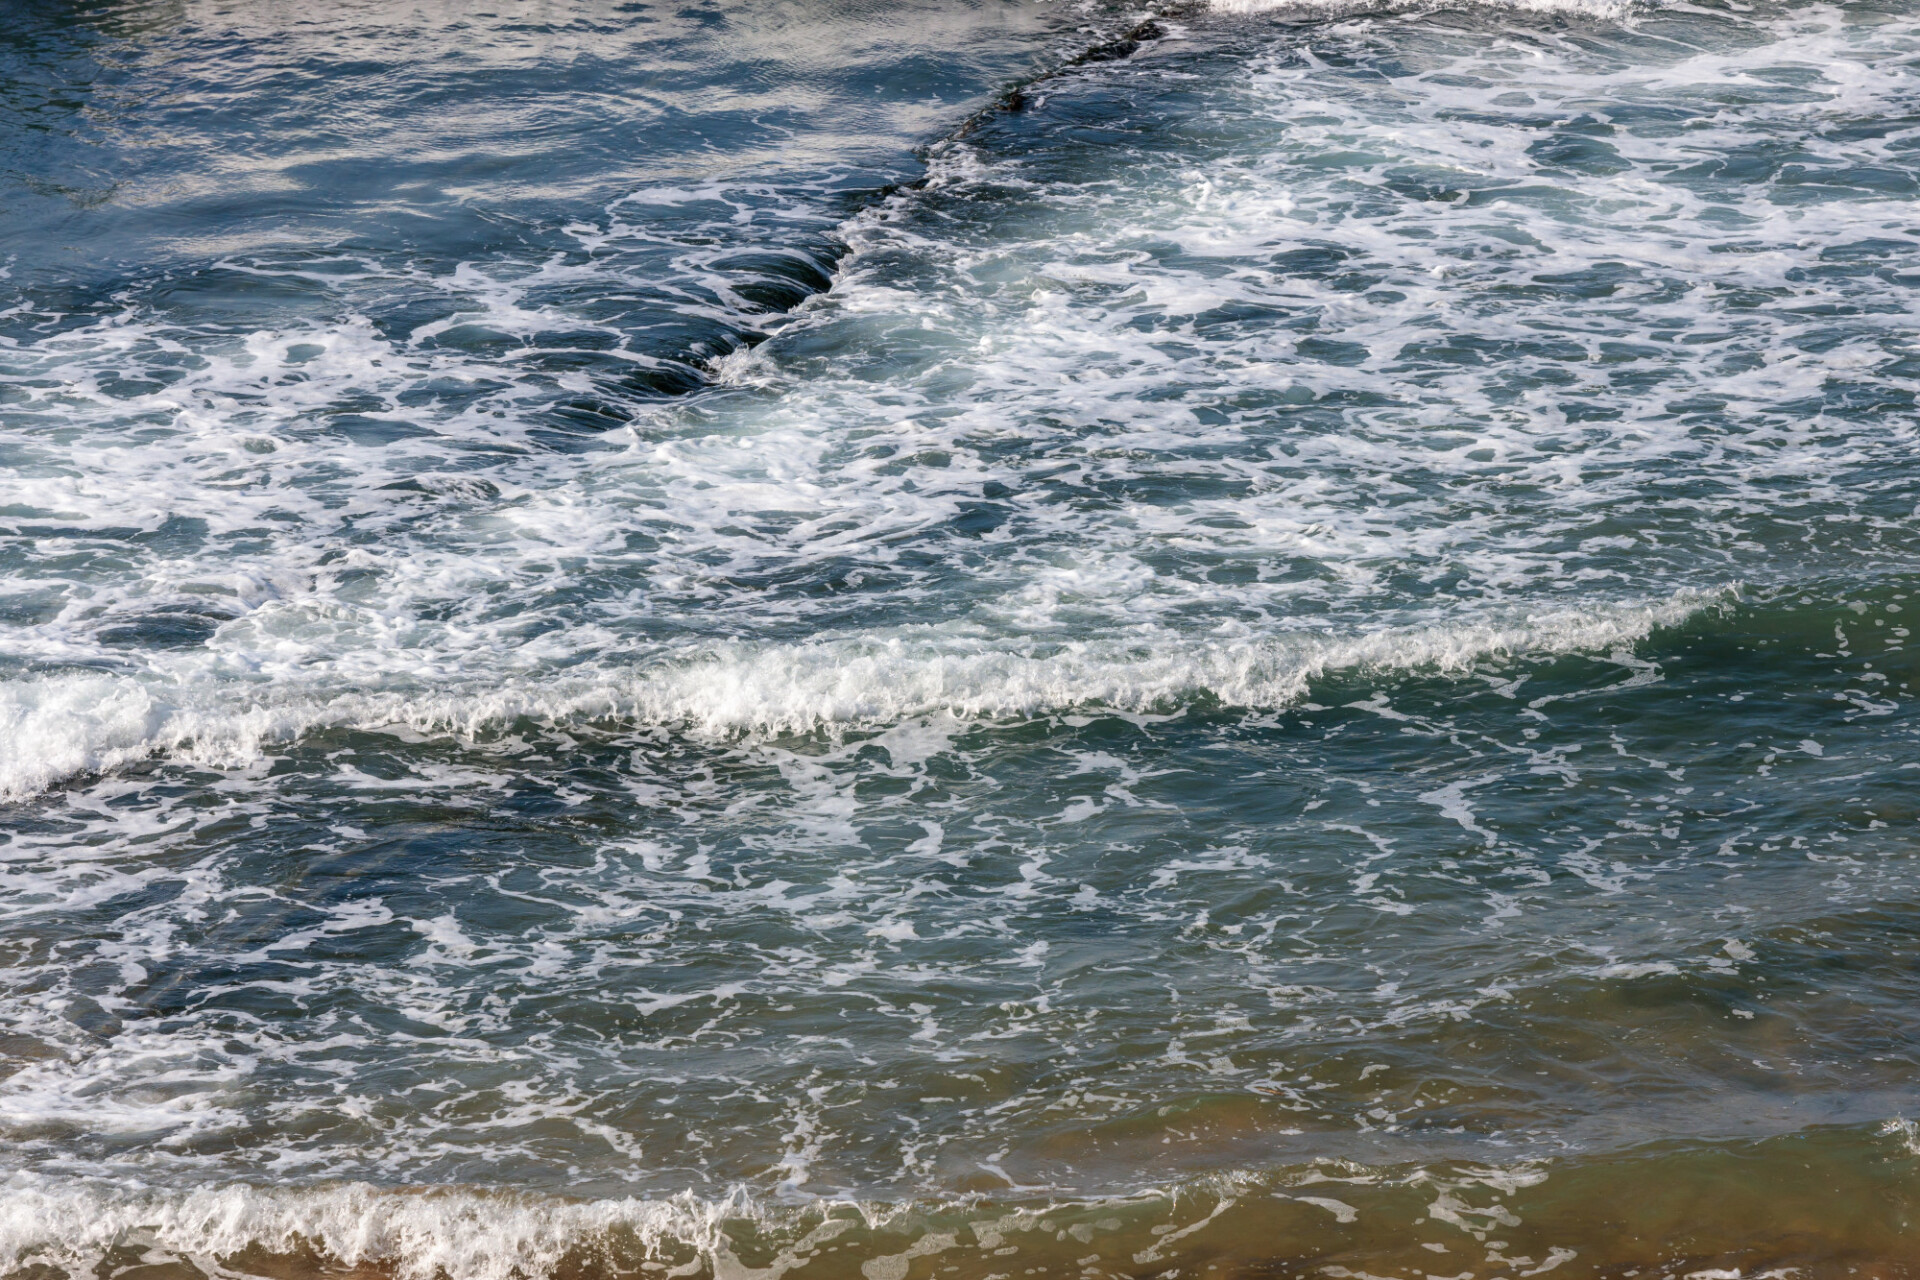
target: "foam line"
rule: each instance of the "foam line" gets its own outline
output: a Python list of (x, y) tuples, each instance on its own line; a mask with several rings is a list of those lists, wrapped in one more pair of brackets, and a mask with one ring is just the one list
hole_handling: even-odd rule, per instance
[(1198, 641), (1159, 631), (1122, 641), (1059, 644), (1047, 650), (923, 631), (784, 645), (737, 644), (663, 656), (648, 666), (477, 688), (405, 690), (337, 695), (189, 680), (171, 684), (129, 676), (59, 676), (0, 684), (0, 794), (17, 800), (77, 774), (108, 771), (162, 751), (214, 766), (243, 766), (268, 747), (323, 728), (401, 728), (466, 736), (527, 718), (548, 723), (607, 718), (670, 726), (704, 736), (773, 735), (845, 726), (884, 725), (935, 713), (988, 721), (1097, 705), (1127, 711), (1169, 709), (1207, 697), (1236, 708), (1278, 708), (1300, 700), (1313, 681), (1334, 672), (1461, 671), (1488, 657), (1605, 651), (1627, 645), (1732, 597), (1729, 588), (1711, 592), (1686, 590), (1652, 603), (1602, 605), (1497, 619), (1384, 629), (1360, 635), (1293, 634), (1243, 642)]
[(551, 1274), (568, 1254), (622, 1232), (648, 1252), (670, 1243), (725, 1257), (721, 1223), (753, 1215), (741, 1197), (706, 1202), (690, 1195), (664, 1200), (616, 1199), (576, 1203), (533, 1196), (456, 1191), (392, 1192), (361, 1184), (313, 1189), (263, 1189), (235, 1186), (170, 1193), (16, 1178), (0, 1188), (0, 1265), (39, 1261), (84, 1268), (108, 1251), (134, 1241), (184, 1256), (230, 1255), (252, 1246), (281, 1254), (314, 1251), (345, 1267), (383, 1264), (404, 1280), (497, 1280)]

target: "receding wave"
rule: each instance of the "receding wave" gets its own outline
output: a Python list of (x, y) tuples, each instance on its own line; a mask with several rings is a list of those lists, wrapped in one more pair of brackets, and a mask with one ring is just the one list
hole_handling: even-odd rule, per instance
[(407, 1280), (511, 1280), (629, 1275), (777, 1280), (789, 1273), (880, 1280), (919, 1276), (1264, 1274), (1291, 1263), (1303, 1273), (1337, 1276), (1420, 1274), (1439, 1258), (1472, 1274), (1573, 1277), (1629, 1274), (1645, 1267), (1706, 1277), (1794, 1273), (1818, 1259), (1810, 1274), (1893, 1274), (1883, 1265), (1908, 1256), (1914, 1124), (1898, 1117), (1881, 1123), (1813, 1128), (1759, 1141), (1680, 1144), (1501, 1166), (1447, 1160), (1371, 1166), (1340, 1158), (1179, 1179), (1118, 1197), (964, 1195), (895, 1204), (823, 1199), (772, 1205), (740, 1189), (715, 1197), (577, 1199), (461, 1188), (390, 1190), (362, 1184), (270, 1189), (240, 1185), (178, 1192), (21, 1175), (0, 1186), (0, 1267), (39, 1264), (70, 1274), (113, 1274), (111, 1258), (139, 1257), (142, 1277), (261, 1274), (298, 1280), (342, 1272)]
[(186, 1257), (225, 1256), (253, 1248), (280, 1255), (311, 1255), (337, 1266), (379, 1265), (403, 1277), (493, 1280), (547, 1275), (581, 1249), (605, 1250), (615, 1236), (630, 1250), (646, 1257), (679, 1248), (711, 1258), (729, 1253), (721, 1225), (753, 1213), (742, 1198), (703, 1201), (689, 1195), (665, 1200), (620, 1199), (585, 1201), (452, 1190), (394, 1192), (359, 1184), (313, 1189), (209, 1188), (171, 1194), (100, 1185), (37, 1181), (0, 1190), (0, 1265), (42, 1261), (70, 1267), (95, 1265), (108, 1251), (134, 1244)]
[(317, 730), (406, 728), (425, 733), (474, 734), (525, 719), (549, 723), (601, 719), (669, 726), (702, 735), (801, 733), (838, 726), (879, 725), (940, 712), (966, 719), (1020, 717), (1092, 705), (1134, 712), (1169, 709), (1201, 699), (1252, 710), (1285, 706), (1302, 698), (1314, 680), (1332, 672), (1462, 670), (1487, 657), (1602, 651), (1629, 644), (1732, 597), (1729, 588), (1710, 592), (1686, 590), (1660, 600), (1340, 635), (1305, 633), (1236, 641), (1157, 636), (1149, 640), (1009, 648), (1006, 642), (908, 634), (779, 645), (732, 644), (665, 656), (650, 666), (479, 687), (332, 693), (96, 674), (55, 676), (0, 685), (0, 794), (21, 798), (76, 774), (107, 771), (164, 751), (216, 767), (244, 765), (269, 746)]

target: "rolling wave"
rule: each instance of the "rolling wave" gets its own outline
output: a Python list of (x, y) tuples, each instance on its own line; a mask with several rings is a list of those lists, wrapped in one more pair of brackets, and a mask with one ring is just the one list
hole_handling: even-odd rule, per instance
[(1085, 707), (1138, 711), (1171, 709), (1203, 699), (1249, 709), (1284, 707), (1304, 697), (1313, 681), (1336, 672), (1464, 671), (1485, 658), (1611, 651), (1733, 599), (1733, 587), (1716, 591), (1685, 590), (1652, 602), (1588, 607), (1341, 636), (1309, 633), (1231, 642), (1159, 634), (1123, 642), (1061, 644), (1046, 650), (1009, 648), (1005, 641), (947, 639), (931, 629), (784, 645), (731, 644), (672, 655), (647, 666), (464, 687), (341, 693), (204, 680), (171, 683), (120, 675), (62, 675), (0, 684), (0, 794), (19, 799), (74, 775), (110, 770), (163, 752), (222, 768), (243, 766), (270, 746), (319, 729), (407, 730), (470, 736), (525, 720), (548, 724), (604, 720), (671, 727), (703, 735), (780, 735), (840, 727), (877, 726), (940, 713), (971, 719), (1024, 717)]

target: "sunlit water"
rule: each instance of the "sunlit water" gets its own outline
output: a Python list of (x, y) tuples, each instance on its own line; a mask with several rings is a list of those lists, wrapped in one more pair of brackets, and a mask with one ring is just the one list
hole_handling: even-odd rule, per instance
[(13, 3), (0, 23), (0, 617), (0, 1269), (172, 1277), (368, 1269), (430, 1280), (618, 1274), (1012, 1280), (1029, 1276), (1902, 1275), (1920, 1265), (1915, 670), (1904, 648), (1919, 604), (1920, 36), (1908, 6), (1552, 5), (1371, 14), (1235, 5), (1144, 13), (1028, 3), (472, 3)]

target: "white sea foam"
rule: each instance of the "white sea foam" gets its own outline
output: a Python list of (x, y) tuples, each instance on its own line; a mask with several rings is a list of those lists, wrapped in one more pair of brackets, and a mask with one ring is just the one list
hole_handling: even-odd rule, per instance
[[(860, 1270), (872, 1280), (902, 1276), (913, 1259), (954, 1250), (1003, 1257), (1010, 1238), (1028, 1247), (1071, 1236), (1070, 1250), (1121, 1232), (1131, 1247), (1150, 1246), (1134, 1259), (1163, 1260), (1180, 1241), (1201, 1237), (1254, 1189), (1338, 1183), (1355, 1199), (1373, 1187), (1438, 1193), (1439, 1217), (1472, 1234), (1477, 1228), (1464, 1217), (1503, 1218), (1502, 1207), (1474, 1208), (1489, 1188), (1508, 1196), (1549, 1176), (1540, 1166), (1370, 1169), (1340, 1161), (1293, 1170), (1231, 1171), (1189, 1177), (1110, 1197), (1054, 1197), (1043, 1203), (979, 1206), (977, 1195), (902, 1202), (869, 1202), (832, 1198), (783, 1203), (763, 1201), (740, 1187), (714, 1197), (576, 1199), (460, 1188), (394, 1189), (354, 1183), (298, 1188), (225, 1187), (172, 1191), (94, 1181), (17, 1174), (0, 1182), (0, 1266), (38, 1262), (89, 1269), (111, 1250), (133, 1247), (195, 1262), (211, 1275), (233, 1275), (220, 1259), (250, 1249), (323, 1258), (330, 1266), (376, 1266), (406, 1280), (538, 1280), (582, 1259), (617, 1259), (621, 1270), (641, 1262), (650, 1274), (710, 1274), (714, 1280), (777, 1280), (816, 1258), (829, 1245), (871, 1255)], [(1276, 1190), (1272, 1194), (1325, 1208), (1344, 1224), (1358, 1211), (1343, 1201)], [(734, 1252), (741, 1235), (757, 1235), (771, 1254), (751, 1267)]]
[(605, 1247), (616, 1232), (627, 1247), (655, 1253), (663, 1246), (690, 1248), (712, 1259), (731, 1259), (722, 1224), (757, 1216), (743, 1198), (579, 1201), (452, 1190), (397, 1193), (358, 1183), (320, 1189), (263, 1189), (238, 1186), (167, 1193), (16, 1175), (0, 1184), (0, 1262), (15, 1265), (38, 1261), (86, 1268), (110, 1250), (135, 1244), (202, 1261), (256, 1247), (279, 1253), (314, 1251), (342, 1266), (383, 1265), (407, 1280), (508, 1280), (552, 1274), (571, 1253)]
[(1609, 652), (1731, 598), (1728, 591), (1687, 591), (1647, 604), (1601, 606), (1348, 636), (1308, 634), (1228, 641), (1148, 633), (1128, 643), (1066, 642), (1022, 651), (985, 637), (959, 642), (929, 630), (773, 647), (737, 644), (680, 655), (632, 672), (606, 671), (503, 682), (483, 690), (455, 688), (334, 694), (208, 680), (169, 686), (131, 676), (58, 676), (0, 683), (0, 794), (22, 797), (75, 774), (108, 770), (163, 751), (212, 766), (243, 766), (266, 747), (321, 728), (389, 729), (467, 735), (504, 727), (521, 718), (550, 723), (602, 718), (688, 729), (705, 735), (780, 734), (843, 726), (881, 726), (940, 711), (971, 719), (1024, 716), (1096, 705), (1126, 711), (1164, 709), (1205, 697), (1234, 708), (1277, 708), (1299, 700), (1314, 680), (1336, 673), (1460, 672), (1489, 657)]

